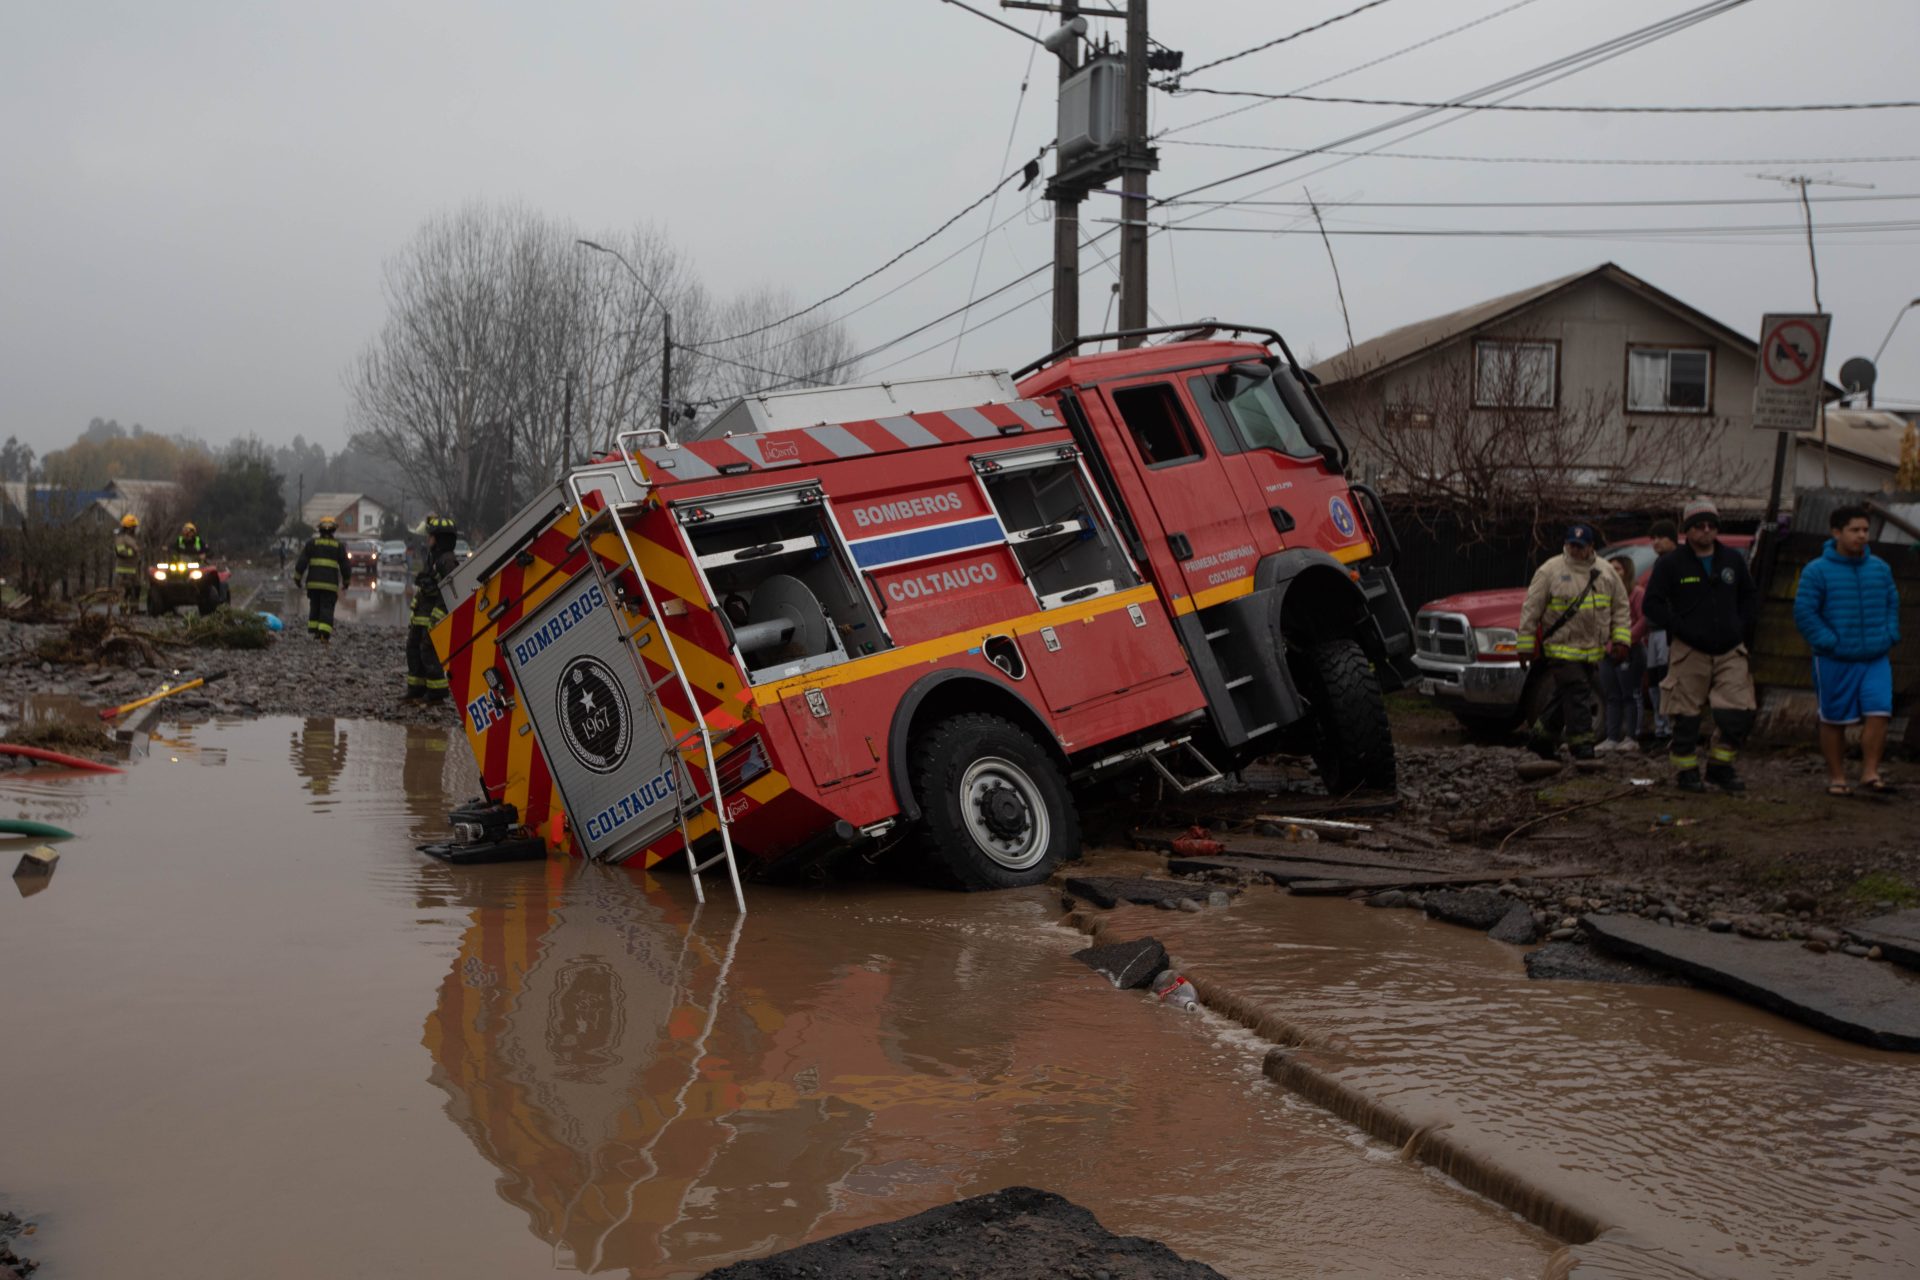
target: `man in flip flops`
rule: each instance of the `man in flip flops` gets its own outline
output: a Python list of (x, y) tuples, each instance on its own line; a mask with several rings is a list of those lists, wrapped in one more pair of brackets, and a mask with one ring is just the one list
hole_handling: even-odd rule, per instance
[(1802, 571), (1794, 602), (1794, 621), (1812, 649), (1814, 682), (1819, 701), (1820, 743), (1829, 771), (1828, 794), (1852, 795), (1845, 767), (1845, 733), (1848, 726), (1861, 725), (1862, 769), (1860, 787), (1876, 793), (1890, 789), (1879, 773), (1892, 711), (1893, 686), (1889, 653), (1899, 644), (1899, 598), (1890, 566), (1868, 548), (1871, 520), (1863, 506), (1842, 505), (1830, 514), (1830, 537), (1821, 556)]
[[(1732, 794), (1746, 790), (1733, 763), (1754, 721), (1757, 704), (1744, 641), (1758, 617), (1759, 595), (1742, 554), (1718, 541), (1719, 515), (1713, 502), (1702, 497), (1687, 504), (1682, 512), (1683, 543), (1656, 562), (1642, 604), (1650, 625), (1667, 630), (1670, 640), (1669, 670), (1661, 685), (1661, 706), (1673, 723), (1669, 757), (1679, 789), (1700, 793), (1710, 784)], [(1699, 759), (1703, 713), (1711, 708), (1715, 734), (1703, 780)]]

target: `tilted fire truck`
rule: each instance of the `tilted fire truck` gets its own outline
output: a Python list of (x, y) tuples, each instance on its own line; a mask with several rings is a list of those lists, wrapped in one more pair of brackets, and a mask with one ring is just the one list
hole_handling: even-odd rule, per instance
[[(1393, 787), (1395, 762), (1382, 699), (1411, 650), (1411, 623), (1390, 571), (1393, 536), (1376, 497), (1345, 477), (1348, 452), (1283, 339), (1270, 329), (1213, 325), (1081, 338), (1014, 374), (982, 374), (764, 395), (737, 403), (688, 443), (650, 431), (623, 432), (609, 457), (577, 469), (478, 548), (449, 584), (450, 615), (432, 633), (481, 769), (487, 799), (455, 815), (457, 833), (471, 845), (513, 835), (571, 855), (650, 866), (687, 849), (693, 875), (723, 863), (739, 896), (738, 853), (760, 869), (807, 862), (833, 850), (887, 848), (911, 833), (945, 876), (971, 889), (1038, 883), (1080, 844), (1072, 785), (1138, 764), (1187, 789), (1265, 754), (1310, 753), (1331, 793)], [(1165, 336), (1159, 344), (1080, 355), (1097, 340)]]

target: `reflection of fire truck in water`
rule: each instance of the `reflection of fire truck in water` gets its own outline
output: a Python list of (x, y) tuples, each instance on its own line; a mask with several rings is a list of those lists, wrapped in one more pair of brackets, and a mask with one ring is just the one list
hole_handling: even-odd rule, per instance
[(989, 374), (767, 395), (736, 404), (690, 443), (629, 431), (614, 456), (576, 471), (479, 548), (448, 584), (452, 614), (433, 632), (494, 808), (473, 830), (516, 822), (557, 850), (649, 866), (692, 845), (698, 871), (740, 851), (762, 866), (805, 861), (836, 848), (874, 848), (917, 826), (934, 861), (958, 883), (978, 888), (1036, 883), (1079, 844), (1071, 784), (1146, 765), (1184, 789), (1275, 751), (1313, 755), (1329, 791), (1392, 787), (1395, 761), (1381, 696), (1412, 643), (1407, 613), (1388, 569), (1393, 535), (1372, 492), (1345, 479), (1347, 450), (1278, 333), (1235, 327), (1231, 342), (1206, 329), (1154, 346), (1085, 355), (1072, 343), (1011, 378)]

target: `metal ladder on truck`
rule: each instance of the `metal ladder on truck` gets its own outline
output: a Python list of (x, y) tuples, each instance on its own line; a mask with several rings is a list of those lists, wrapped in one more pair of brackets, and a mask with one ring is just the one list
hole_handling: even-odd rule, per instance
[[(701, 873), (724, 861), (739, 912), (746, 908), (715, 756), (715, 735), (699, 713), (699, 704), (659, 604), (640, 569), (640, 560), (627, 527), (627, 517), (637, 512), (650, 487), (634, 463), (634, 450), (648, 437), (657, 437), (661, 448), (672, 445), (665, 432), (656, 428), (618, 432), (614, 443), (622, 464), (571, 471), (567, 480), (580, 521), (580, 540), (589, 566), (613, 610), (622, 644), (648, 696), (649, 707), (668, 742), (663, 761), (675, 774), (675, 809), (697, 902), (705, 904)], [(646, 612), (637, 626), (631, 622), (636, 608), (617, 586), (618, 570), (610, 575), (591, 546), (602, 524), (609, 525), (620, 541), (626, 561), (639, 585)], [(660, 689), (676, 681), (692, 717), (693, 727), (675, 738), (657, 697)], [(688, 819), (709, 810), (716, 819), (720, 848), (704, 860), (696, 862)], [(686, 765), (682, 752), (697, 740), (710, 791), (703, 802), (691, 787), (677, 785)], [(652, 678), (639, 651), (648, 638), (641, 634), (650, 621), (660, 643), (667, 675)], [(582, 480), (613, 480), (619, 491), (616, 499), (596, 486), (583, 489)], [(598, 493), (603, 503), (597, 512), (591, 508), (587, 493)]]

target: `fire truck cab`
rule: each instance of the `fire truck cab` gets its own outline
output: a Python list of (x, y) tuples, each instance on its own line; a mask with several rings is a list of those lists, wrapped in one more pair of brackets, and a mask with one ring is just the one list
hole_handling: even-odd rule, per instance
[[(1411, 623), (1390, 571), (1393, 534), (1375, 496), (1346, 478), (1347, 450), (1282, 338), (1271, 330), (1218, 325), (1080, 339), (1019, 371), (765, 395), (737, 403), (689, 442), (623, 432), (612, 455), (574, 472), (476, 550), (449, 583), (450, 616), (433, 631), (488, 792), (469, 837), (513, 831), (574, 855), (649, 865), (686, 851), (694, 876), (718, 863), (769, 868), (809, 861), (835, 849), (887, 849), (911, 837), (949, 881), (970, 889), (1038, 883), (1080, 845), (1073, 785), (1130, 766), (1151, 767), (1186, 789), (1268, 753), (1311, 754), (1331, 792), (1394, 786), (1394, 755), (1382, 699), (1412, 648)], [(1082, 354), (1100, 340), (1170, 336), (1160, 344)]]

